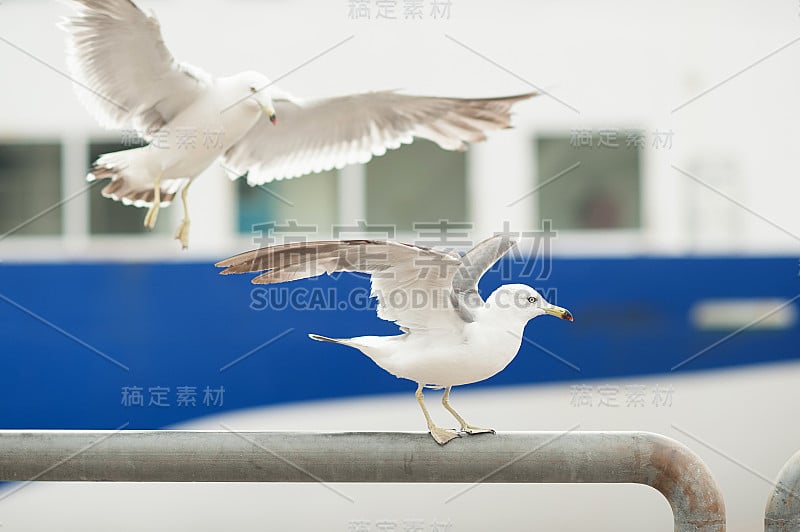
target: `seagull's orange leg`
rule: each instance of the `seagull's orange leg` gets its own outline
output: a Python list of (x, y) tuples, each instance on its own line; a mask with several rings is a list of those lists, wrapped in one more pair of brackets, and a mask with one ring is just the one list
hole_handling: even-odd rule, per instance
[(187, 198), (188, 189), (192, 182), (190, 179), (181, 191), (181, 196), (184, 212), (184, 216), (175, 236), (181, 243), (183, 249), (188, 249), (189, 233), (190, 221)]
[(443, 406), (454, 416), (461, 426), (461, 431), (469, 434), (490, 433), (494, 433), (496, 432), (492, 429), (476, 427), (469, 424), (456, 412), (450, 404), (449, 398), (451, 387), (446, 387), (442, 399)]
[(160, 206), (160, 188), (161, 174), (160, 172), (154, 181), (154, 199), (144, 219), (144, 225), (147, 230), (152, 230), (155, 226), (157, 219)]
[(427, 425), (434, 440), (441, 445), (448, 443), (452, 439), (459, 437), (459, 434), (454, 431), (443, 429), (435, 425), (424, 403), (423, 390), (423, 385), (418, 383), (418, 388), (415, 395), (426, 419)]

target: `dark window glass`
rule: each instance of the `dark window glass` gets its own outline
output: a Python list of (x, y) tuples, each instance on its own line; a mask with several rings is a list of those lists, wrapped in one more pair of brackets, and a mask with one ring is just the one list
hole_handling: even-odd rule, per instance
[[(101, 191), (110, 181), (106, 179), (95, 184), (90, 191), (90, 234), (135, 234), (147, 232), (143, 225), (143, 221), (147, 211), (147, 208), (139, 208), (129, 205), (124, 205), (120, 202), (102, 196)], [(89, 163), (93, 163), (101, 154), (129, 149), (141, 145), (138, 143), (92, 142), (89, 147)], [(174, 230), (162, 218), (164, 214), (163, 210), (153, 232), (158, 233), (167, 233)], [(178, 204), (177, 208), (181, 208), (178, 201), (173, 201), (173, 206)]]
[(46, 143), (12, 144), (0, 144), (0, 235), (58, 235), (62, 230), (62, 219), (59, 203), (62, 199), (61, 188), (61, 146), (57, 143)]
[[(538, 162), (535, 186), (542, 186), (536, 193), (541, 219), (552, 220), (554, 229), (632, 229), (641, 227), (641, 199), (640, 146), (632, 145), (626, 141), (626, 135), (619, 133), (610, 146), (607, 136), (604, 143), (599, 135), (588, 136), (578, 144), (572, 136), (547, 136), (534, 139)], [(581, 164), (572, 170), (562, 173), (577, 163)]]
[(414, 231), (414, 223), (427, 223), (445, 220), (452, 222), (465, 222), (467, 217), (466, 153), (442, 150), (434, 143), (418, 139), (411, 144), (388, 152), (383, 156), (375, 158), (366, 165), (367, 181), (367, 217), (370, 224), (394, 224), (399, 232)]
[[(287, 227), (288, 221), (296, 222), (296, 230), (285, 232), (298, 233), (292, 237), (287, 234), (285, 238), (300, 238), (300, 232), (309, 237), (318, 234), (323, 237), (331, 234), (332, 226), (336, 223), (338, 215), (338, 187), (336, 171), (327, 171), (289, 179), (275, 181), (252, 187), (246, 183), (246, 178), (242, 177), (237, 180), (238, 204), (238, 231), (243, 234), (258, 233), (263, 224), (273, 223), (277, 226)], [(281, 243), (280, 239), (275, 243)]]

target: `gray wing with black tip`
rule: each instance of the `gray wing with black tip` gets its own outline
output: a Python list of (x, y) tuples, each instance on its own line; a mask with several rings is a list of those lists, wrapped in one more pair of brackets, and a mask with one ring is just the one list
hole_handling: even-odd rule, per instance
[(464, 321), (470, 323), (475, 319), (472, 310), (485, 304), (478, 291), (478, 283), (481, 277), (503, 256), (516, 245), (516, 242), (506, 235), (498, 235), (484, 240), (471, 249), (461, 258), (462, 264), (453, 277), (451, 300), (455, 310)]

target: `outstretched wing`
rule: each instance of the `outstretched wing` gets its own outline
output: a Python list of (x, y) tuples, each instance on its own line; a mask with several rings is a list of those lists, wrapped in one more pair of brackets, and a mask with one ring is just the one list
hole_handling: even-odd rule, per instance
[(412, 142), (415, 137), (426, 138), (449, 150), (465, 150), (467, 142), (484, 141), (486, 131), (509, 128), (512, 104), (533, 97), (535, 93), (507, 97), (478, 99), (445, 98), (403, 95), (389, 90), (324, 99), (304, 104), (281, 98), (273, 99), (278, 122), (275, 127), (262, 117), (250, 131), (225, 153), (225, 163), (240, 175), (248, 174), (248, 184), (257, 185), (277, 179), (290, 178), (369, 161), (372, 157)]
[(478, 283), (481, 277), (505, 254), (517, 244), (506, 235), (497, 235), (481, 242), (466, 253), (461, 259), (462, 263), (461, 267), (455, 272), (452, 283), (452, 304), (463, 320), (467, 322), (475, 321), (471, 310), (485, 304), (478, 291)]
[(221, 274), (256, 272), (266, 272), (253, 279), (254, 284), (270, 284), (298, 280), (341, 271), (367, 273), (371, 275), (372, 293), (379, 301), (378, 316), (410, 329), (458, 328), (465, 324), (452, 308), (450, 295), (453, 277), (462, 263), (457, 254), (395, 242), (368, 240), (299, 242), (253, 250), (219, 262), (215, 266), (225, 268)]
[(161, 128), (192, 102), (211, 81), (209, 75), (194, 67), (177, 62), (164, 44), (157, 19), (144, 13), (130, 0), (71, 0), (77, 11), (77, 16), (66, 19), (62, 26), (69, 34), (67, 42), (67, 61), (79, 98), (103, 126), (109, 128), (133, 128), (145, 137)]

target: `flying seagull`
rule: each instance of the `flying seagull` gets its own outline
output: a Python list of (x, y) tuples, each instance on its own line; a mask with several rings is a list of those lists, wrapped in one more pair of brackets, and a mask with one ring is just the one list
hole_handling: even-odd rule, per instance
[[(475, 434), (495, 431), (470, 425), (449, 405), (451, 387), (482, 381), (502, 371), (514, 358), (519, 350), (525, 325), (534, 317), (547, 314), (571, 321), (573, 317), (568, 310), (548, 303), (535, 289), (523, 284), (502, 285), (485, 302), (478, 293), (478, 281), (489, 268), (516, 244), (502, 234), (483, 241), (461, 257), (456, 253), (395, 242), (367, 240), (300, 242), (263, 248), (241, 254), (215, 264), (224, 269), (221, 274), (265, 272), (253, 279), (253, 284), (271, 284), (308, 278), (340, 271), (361, 272), (371, 274), (372, 295), (378, 298), (378, 317), (399, 324), (403, 333), (395, 336), (366, 336), (351, 338), (331, 338), (315, 334), (308, 335), (313, 339), (357, 348), (390, 374), (417, 382), (416, 396), (433, 438), (442, 445), (463, 433)], [(460, 432), (436, 427), (424, 403), (423, 392), (425, 388), (444, 389), (442, 404), (460, 423)]]
[(134, 130), (149, 144), (137, 148), (104, 154), (95, 161), (87, 179), (111, 179), (102, 191), (103, 196), (137, 207), (149, 207), (144, 223), (147, 228), (154, 228), (160, 206), (167, 206), (180, 190), (185, 215), (175, 237), (187, 248), (190, 222), (187, 204), (187, 192), (191, 181), (218, 159), (232, 179), (245, 175), (250, 186), (361, 163), (412, 141), (415, 137), (429, 139), (447, 150), (464, 150), (468, 142), (484, 141), (486, 131), (510, 127), (511, 105), (534, 96), (535, 92), (500, 98), (468, 99), (404, 95), (390, 90), (306, 101), (291, 97), (258, 72), (248, 71), (225, 77), (214, 77), (198, 68), (175, 60), (163, 41), (157, 18), (146, 14), (131, 0), (69, 0), (78, 13), (62, 23), (68, 33), (67, 58), (78, 96), (105, 128)]

